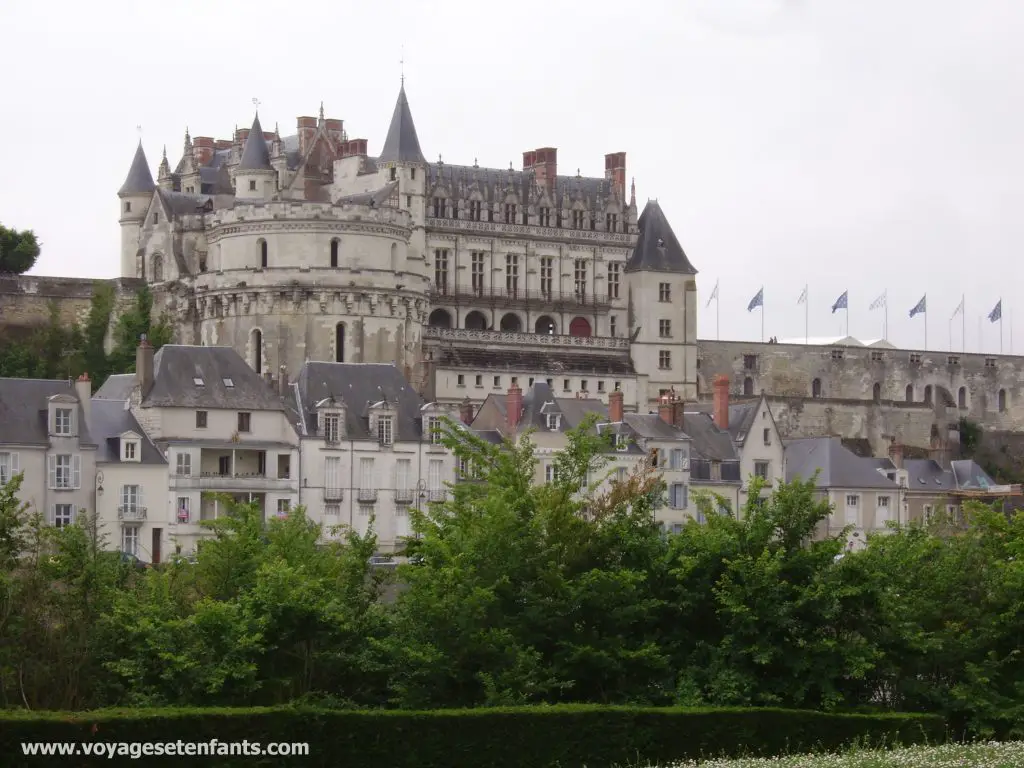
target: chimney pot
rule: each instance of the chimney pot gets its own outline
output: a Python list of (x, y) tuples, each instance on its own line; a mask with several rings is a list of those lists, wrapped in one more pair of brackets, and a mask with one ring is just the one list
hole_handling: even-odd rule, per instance
[(718, 375), (713, 382), (714, 391), (713, 398), (713, 406), (714, 420), (717, 426), (723, 430), (727, 430), (729, 426), (729, 394), (730, 378), (724, 375)]
[(609, 418), (612, 423), (618, 423), (623, 421), (623, 404), (624, 398), (623, 394), (619, 389), (610, 393), (608, 398), (609, 404)]
[(145, 334), (141, 334), (139, 343), (136, 354), (136, 368), (135, 381), (140, 387), (142, 397), (145, 397), (152, 388), (154, 381), (154, 351)]
[(517, 385), (511, 385), (508, 390), (506, 399), (507, 421), (509, 432), (515, 432), (522, 414), (523, 404), (523, 394), (521, 388)]

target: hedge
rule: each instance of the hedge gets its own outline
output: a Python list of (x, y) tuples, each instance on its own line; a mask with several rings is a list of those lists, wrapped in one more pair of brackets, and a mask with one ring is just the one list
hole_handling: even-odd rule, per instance
[(612, 707), (571, 705), (420, 712), (376, 710), (356, 711), (303, 708), (106, 710), (86, 713), (44, 713), (13, 711), (0, 713), (0, 760), (4, 766), (41, 766), (100, 765), (118, 761), (62, 757), (25, 757), (21, 745), (26, 742), (210, 742), (308, 742), (309, 757), (145, 758), (129, 761), (133, 765), (193, 764), (227, 766), (267, 766), (425, 768), (607, 768), (704, 756), (769, 755), (840, 747), (855, 740), (872, 745), (945, 741), (945, 725), (939, 716), (902, 714), (841, 714), (779, 709), (703, 709)]

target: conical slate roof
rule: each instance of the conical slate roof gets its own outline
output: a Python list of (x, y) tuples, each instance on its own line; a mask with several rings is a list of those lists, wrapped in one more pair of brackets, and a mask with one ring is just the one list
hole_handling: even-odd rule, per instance
[(270, 155), (257, 113), (255, 117), (244, 147), (238, 168), (239, 171), (252, 170), (273, 170), (270, 164)]
[(697, 272), (689, 261), (658, 202), (649, 200), (638, 220), (639, 236), (633, 252), (625, 267), (625, 271), (649, 271), (685, 274), (696, 274)]
[(139, 144), (129, 171), (124, 183), (118, 193), (120, 197), (152, 193), (156, 187), (140, 140)]
[(426, 163), (421, 149), (403, 84), (400, 90), (385, 143), (378, 160), (382, 162), (407, 162)]

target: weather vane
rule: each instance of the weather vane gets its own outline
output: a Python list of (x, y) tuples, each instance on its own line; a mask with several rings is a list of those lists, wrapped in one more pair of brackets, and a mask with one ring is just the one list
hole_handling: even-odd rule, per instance
[(402, 57), (400, 60), (400, 72), (401, 84), (404, 85), (404, 44), (401, 48)]
[(256, 110), (258, 111), (258, 109), (261, 104), (261, 103), (257, 97), (253, 97), (252, 100), (253, 105), (254, 105)]
[(143, 133), (143, 130), (141, 125), (137, 125), (136, 128), (140, 141), (141, 141)]

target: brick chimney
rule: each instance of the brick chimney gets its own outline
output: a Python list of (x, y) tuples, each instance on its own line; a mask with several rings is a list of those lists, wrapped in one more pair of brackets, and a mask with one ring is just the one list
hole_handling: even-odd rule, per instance
[(325, 120), (325, 130), (329, 137), (337, 144), (341, 144), (344, 139), (343, 119), (340, 119), (329, 118)]
[(724, 375), (719, 375), (714, 379), (713, 384), (714, 391), (713, 396), (713, 408), (714, 420), (717, 426), (723, 430), (727, 430), (729, 426), (729, 396), (730, 378)]
[(459, 409), (460, 419), (464, 424), (469, 425), (472, 423), (474, 416), (474, 408), (470, 399), (467, 396), (462, 402)]
[(318, 121), (316, 117), (306, 116), (301, 116), (297, 118), (297, 130), (299, 141), (299, 150), (302, 155), (311, 147), (312, 143), (318, 129)]
[(937, 436), (932, 438), (929, 450), (929, 458), (934, 461), (944, 470), (950, 469), (950, 464), (951, 452), (948, 442)]
[(623, 202), (626, 203), (625, 192), (626, 170), (626, 153), (624, 152), (605, 154), (605, 179), (612, 182), (612, 187)]
[(545, 147), (523, 153), (523, 171), (533, 170), (537, 184), (542, 186), (550, 192), (553, 190), (557, 175), (557, 148)]
[(76, 382), (75, 386), (76, 394), (81, 406), (87, 426), (89, 424), (91, 412), (91, 403), (92, 389), (90, 380), (87, 372), (83, 372)]
[(135, 382), (140, 388), (140, 393), (142, 397), (146, 396), (152, 388), (154, 381), (154, 350), (144, 333), (140, 338), (136, 353), (136, 365)]
[(513, 384), (508, 389), (506, 398), (507, 424), (510, 433), (515, 433), (522, 414), (523, 406), (523, 396), (522, 389), (517, 385)]
[(214, 153), (215, 141), (213, 137), (206, 137), (198, 136), (193, 138), (193, 159), (198, 166), (204, 166), (212, 160)]
[(890, 459), (896, 469), (903, 469), (904, 451), (904, 445), (893, 438), (890, 443), (889, 449), (888, 451)]
[(610, 422), (615, 423), (622, 422), (624, 410), (623, 406), (624, 396), (622, 390), (615, 390), (609, 394), (608, 400), (609, 406), (609, 418)]
[(678, 430), (684, 430), (684, 399), (678, 395), (673, 396), (671, 404), (672, 408), (672, 418), (671, 422)]
[(659, 400), (658, 414), (662, 421), (668, 424), (672, 424), (673, 416), (673, 407), (672, 400), (668, 394), (662, 396)]

